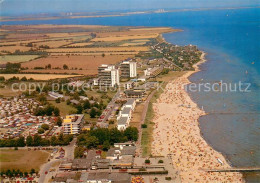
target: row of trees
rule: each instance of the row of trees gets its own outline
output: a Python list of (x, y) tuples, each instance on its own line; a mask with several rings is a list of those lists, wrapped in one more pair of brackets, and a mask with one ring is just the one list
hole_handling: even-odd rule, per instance
[(29, 175), (33, 175), (35, 172), (36, 174), (39, 173), (34, 170), (36, 169), (31, 169), (30, 172), (25, 171), (23, 172), (19, 169), (15, 169), (17, 170), (13, 169), (13, 170), (8, 169), (6, 170), (1, 170), (0, 174), (3, 178), (4, 175), (8, 177), (28, 177)]
[(52, 116), (55, 115), (53, 116), (58, 116), (60, 115), (60, 111), (59, 108), (55, 107), (51, 105), (48, 105), (42, 108), (40, 108), (40, 107), (35, 110), (34, 115), (37, 116), (46, 116), (44, 115), (48, 116)]
[(16, 147), (35, 146), (48, 146), (67, 145), (72, 141), (73, 137), (73, 135), (66, 135), (60, 134), (58, 137), (54, 136), (53, 136), (49, 139), (44, 139), (40, 136), (36, 134), (37, 135), (32, 136), (28, 136), (25, 142), (25, 138), (24, 137), (20, 137), (15, 139), (0, 139), (0, 147)]

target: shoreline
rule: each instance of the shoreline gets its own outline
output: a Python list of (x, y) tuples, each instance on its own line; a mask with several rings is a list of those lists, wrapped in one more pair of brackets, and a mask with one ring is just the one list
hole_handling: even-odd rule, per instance
[[(199, 65), (207, 61), (205, 58), (206, 53), (202, 51), (201, 59), (199, 62), (193, 65), (195, 71), (189, 71), (182, 76), (176, 79), (171, 81), (166, 85), (165, 90), (160, 96), (154, 104), (153, 102), (154, 115), (153, 122), (155, 123), (153, 131), (153, 141), (151, 147), (153, 156), (166, 156), (170, 154), (174, 168), (179, 171), (180, 178), (184, 182), (203, 182), (207, 181), (228, 182), (244, 182), (243, 175), (240, 173), (209, 173), (202, 170), (203, 169), (212, 169), (231, 168), (231, 166), (225, 158), (223, 154), (213, 149), (210, 144), (208, 144), (202, 136), (198, 120), (201, 116), (206, 115), (205, 111), (201, 110), (195, 102), (191, 98), (188, 92), (186, 92), (182, 86), (190, 84), (191, 82), (188, 78), (193, 74), (200, 71)], [(175, 111), (172, 113), (169, 111)]]

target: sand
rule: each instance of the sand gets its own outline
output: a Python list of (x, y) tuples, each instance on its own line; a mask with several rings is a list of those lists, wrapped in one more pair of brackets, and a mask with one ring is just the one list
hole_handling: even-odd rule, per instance
[[(164, 91), (153, 105), (154, 113), (154, 117), (153, 122), (155, 123), (153, 133), (152, 154), (155, 156), (166, 156), (170, 154), (172, 158), (173, 165), (179, 172), (182, 182), (204, 182), (244, 182), (241, 173), (209, 173), (204, 170), (208, 169), (219, 169), (232, 168), (230, 166), (222, 154), (216, 151), (209, 145), (206, 142), (201, 135), (198, 120), (200, 116), (205, 115), (204, 111), (198, 108), (197, 104), (193, 102), (188, 94), (183, 87), (177, 87), (178, 91), (176, 92), (176, 86), (182, 86), (190, 83), (188, 77), (195, 72), (199, 71), (198, 65), (205, 61), (203, 53), (201, 58), (201, 62), (195, 65), (195, 71), (191, 71), (173, 81), (168, 83)], [(222, 164), (218, 161), (222, 161)]]

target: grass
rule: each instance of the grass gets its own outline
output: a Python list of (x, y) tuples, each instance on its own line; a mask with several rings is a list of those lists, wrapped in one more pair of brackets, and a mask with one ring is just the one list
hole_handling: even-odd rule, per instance
[(34, 150), (29, 151), (24, 149), (15, 150), (11, 149), (2, 149), (0, 150), (0, 154), (1, 170), (11, 169), (9, 170), (15, 169), (19, 169), (22, 171), (29, 171), (33, 168), (37, 171), (39, 171), (41, 165), (48, 161), (49, 153), (45, 151), (32, 151)]
[[(147, 128), (143, 128), (142, 131), (142, 137), (141, 141), (142, 149), (142, 153), (143, 157), (146, 157), (151, 155), (151, 144), (153, 140), (153, 128), (154, 124), (152, 121), (154, 116), (153, 105), (163, 92), (163, 90), (160, 90), (156, 92), (152, 98), (149, 104), (148, 109), (146, 116), (145, 123), (147, 126)], [(172, 71), (167, 74), (158, 76), (156, 80), (162, 82), (162, 88), (164, 89), (169, 81), (171, 81), (183, 75), (186, 72), (176, 72)]]
[(69, 114), (73, 111), (76, 111), (76, 107), (75, 109), (73, 106), (65, 104), (67, 103), (65, 102), (57, 103), (54, 101), (50, 101), (48, 102), (52, 104), (56, 107), (59, 108), (60, 112), (61, 117), (62, 116), (65, 116)]
[(2, 55), (4, 56), (0, 56), (0, 63), (3, 64), (8, 62), (13, 63), (27, 62), (28, 61), (33, 60), (39, 57), (39, 55)]

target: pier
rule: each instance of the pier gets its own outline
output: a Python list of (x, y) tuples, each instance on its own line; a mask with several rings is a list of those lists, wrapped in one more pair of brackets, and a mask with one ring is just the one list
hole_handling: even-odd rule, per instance
[(235, 168), (219, 169), (203, 169), (204, 171), (211, 172), (260, 172), (260, 167), (247, 167), (243, 168)]

